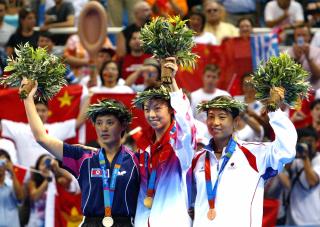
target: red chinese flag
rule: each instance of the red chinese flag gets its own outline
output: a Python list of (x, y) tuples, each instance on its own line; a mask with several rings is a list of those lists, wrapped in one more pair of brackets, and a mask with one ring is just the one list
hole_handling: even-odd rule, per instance
[(17, 178), (17, 179), (21, 185), (23, 185), (25, 177), (28, 171), (28, 169), (24, 167), (18, 165), (14, 165), (14, 171)]
[(18, 89), (1, 89), (0, 92), (0, 119), (6, 119), (18, 122), (27, 122), (27, 118), (25, 113), (24, 106), (22, 100), (20, 100), (18, 93)]
[(222, 89), (226, 90), (233, 96), (242, 94), (241, 81), (242, 76), (247, 73), (252, 73), (252, 61), (251, 54), (250, 39), (245, 39), (238, 37), (234, 38), (230, 38), (224, 39), (221, 45), (221, 50), (223, 54), (223, 58), (220, 65), (222, 74), (220, 77), (220, 79), (218, 87)]
[(81, 208), (81, 195), (80, 193), (76, 194), (71, 193), (65, 190), (61, 185), (57, 184), (57, 189), (58, 195), (56, 196), (55, 207), (55, 226), (58, 227), (73, 227), (79, 226), (82, 221), (83, 218)]
[(197, 54), (199, 57), (197, 60), (195, 69), (189, 68), (183, 68), (179, 70), (176, 76), (176, 80), (179, 86), (191, 92), (198, 89), (198, 88), (202, 87), (203, 84), (202, 79), (202, 74), (203, 76), (205, 66), (210, 63), (212, 64), (216, 64), (220, 65), (221, 63), (221, 49), (219, 46), (215, 46), (203, 44), (198, 44), (193, 48), (192, 52)]
[[(135, 96), (135, 94), (94, 94), (91, 99), (91, 103), (95, 103), (99, 100), (108, 99), (114, 99), (119, 101), (126, 105), (132, 112), (133, 116), (132, 122), (130, 126), (131, 130), (139, 126), (143, 128), (145, 128), (148, 126), (145, 120), (143, 111), (136, 108), (132, 106), (132, 100)], [(96, 140), (97, 137), (93, 125), (90, 121), (87, 121), (86, 126), (86, 143)]]

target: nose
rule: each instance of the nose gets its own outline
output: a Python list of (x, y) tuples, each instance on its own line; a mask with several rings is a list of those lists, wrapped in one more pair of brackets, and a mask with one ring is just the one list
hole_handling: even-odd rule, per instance
[(151, 118), (155, 118), (156, 116), (156, 114), (154, 110), (152, 109), (150, 109), (148, 113), (148, 117)]

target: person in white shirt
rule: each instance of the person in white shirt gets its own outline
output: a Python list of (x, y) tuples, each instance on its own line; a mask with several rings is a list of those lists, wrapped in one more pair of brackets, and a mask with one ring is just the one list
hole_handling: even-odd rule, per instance
[(196, 108), (196, 107), (199, 103), (206, 102), (218, 96), (225, 95), (231, 96), (227, 91), (217, 88), (217, 84), (220, 76), (220, 69), (217, 65), (211, 64), (207, 64), (205, 67), (203, 77), (202, 76), (203, 83), (203, 87), (196, 90), (191, 93), (191, 104), (192, 110), (196, 119), (203, 122), (204, 124), (206, 121), (206, 114), (204, 113), (197, 113)]
[[(294, 159), (295, 155), (295, 149), (297, 138), (295, 127), (284, 113), (280, 110), (267, 113), (270, 119), (270, 123), (276, 135), (274, 142), (262, 143), (255, 143), (238, 140), (234, 133), (234, 128), (239, 119), (239, 113), (245, 109), (245, 105), (241, 102), (234, 99), (228, 96), (219, 96), (208, 102), (198, 106), (199, 111), (205, 111), (207, 114), (207, 126), (212, 138), (207, 146), (196, 154), (193, 160), (193, 176), (196, 192), (194, 208), (194, 218), (193, 227), (249, 226), (254, 227), (261, 227), (262, 223), (263, 206), (264, 181), (280, 172), (284, 165)], [(270, 96), (278, 100), (282, 100), (284, 95), (277, 91)]]
[(195, 34), (193, 38), (194, 38), (194, 42), (197, 44), (204, 44), (217, 45), (217, 40), (215, 36), (212, 33), (204, 31), (204, 28), (206, 20), (205, 16), (202, 12), (198, 11), (191, 11), (188, 16), (189, 20), (188, 23), (188, 27), (189, 25), (190, 29), (194, 30)]
[(118, 82), (119, 78), (120, 78), (118, 65), (113, 61), (106, 61), (108, 62), (104, 62), (100, 70), (100, 72), (101, 86), (95, 86), (91, 88), (90, 89), (91, 92), (96, 93), (130, 93), (128, 94), (134, 93), (132, 89), (128, 86), (124, 85), (120, 85)]
[(317, 141), (318, 139), (317, 132), (312, 128), (297, 129), (298, 134), (297, 157), (292, 164), (289, 171), (291, 178), (291, 191), (289, 194), (289, 214), (287, 217), (287, 225), (320, 226), (320, 186), (319, 182), (320, 176), (320, 154), (317, 150)]
[(296, 26), (301, 24), (304, 22), (304, 18), (303, 9), (300, 3), (297, 2), (293, 0), (273, 0), (269, 2), (268, 2), (265, 8), (264, 12), (264, 16), (266, 24), (269, 27), (280, 27), (284, 29)]
[(2, 0), (0, 0), (0, 51), (5, 51), (5, 46), (7, 43), (11, 35), (15, 32), (16, 28), (15, 27), (8, 24), (4, 22), (4, 17), (6, 13), (7, 5), (6, 6), (6, 1)]
[[(6, 138), (10, 139), (15, 143), (17, 151), (17, 155), (18, 163), (26, 167), (30, 167), (34, 165), (39, 156), (43, 154), (49, 154), (49, 152), (39, 145), (35, 139), (30, 128), (29, 124), (21, 122), (16, 122), (8, 120), (2, 119), (0, 127), (0, 131), (2, 131), (2, 136)], [(36, 100), (36, 105), (37, 111), (42, 121), (45, 125), (48, 134), (56, 137), (62, 140), (72, 138), (76, 135), (76, 131), (85, 121), (85, 113), (90, 101), (89, 95), (83, 101), (81, 109), (78, 115), (77, 119), (72, 119), (61, 122), (51, 123), (47, 123), (48, 118), (49, 114), (48, 104), (43, 101)]]

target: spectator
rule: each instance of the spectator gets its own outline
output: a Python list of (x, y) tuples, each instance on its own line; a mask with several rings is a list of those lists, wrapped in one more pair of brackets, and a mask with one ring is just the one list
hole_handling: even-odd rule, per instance
[(123, 25), (124, 12), (125, 10), (128, 14), (128, 20), (129, 24), (133, 23), (135, 19), (135, 5), (143, 1), (139, 0), (109, 0), (108, 3), (107, 7), (109, 12), (112, 25), (116, 27), (122, 27)]
[(294, 0), (273, 0), (269, 2), (268, 2), (265, 8), (264, 14), (266, 25), (269, 27), (279, 27), (283, 29), (284, 29), (297, 26), (303, 23), (304, 22), (304, 18), (303, 11), (301, 4), (299, 3)]
[[(18, 163), (27, 167), (29, 167), (33, 165), (41, 154), (50, 154), (37, 143), (32, 133), (29, 125), (25, 123), (20, 122), (16, 122), (8, 120), (2, 119), (1, 122), (0, 132), (2, 129), (2, 136), (13, 140), (17, 147), (17, 151)], [(85, 121), (85, 112), (89, 103), (89, 96), (83, 102), (81, 109), (78, 115), (77, 119), (72, 119), (61, 122), (46, 124), (49, 114), (48, 103), (37, 101), (36, 105), (37, 111), (43, 123), (45, 123), (45, 126), (49, 135), (53, 135), (61, 139), (61, 140), (65, 140), (74, 137), (76, 134), (76, 129), (80, 127)]]
[(15, 145), (11, 140), (4, 138), (0, 137), (0, 149), (2, 149), (4, 150), (9, 154), (11, 162), (14, 164), (18, 163), (17, 158), (17, 152), (15, 146)]
[[(318, 133), (317, 134), (319, 139), (320, 133), (320, 99), (318, 98), (317, 98), (312, 102), (311, 102), (310, 106), (311, 124), (307, 127), (314, 130)], [(320, 150), (320, 141), (318, 141), (317, 144), (317, 150)]]
[[(23, 188), (16, 176), (9, 154), (4, 150), (0, 148), (0, 211), (1, 209), (0, 216), (0, 225), (6, 227), (20, 227), (20, 224), (18, 216), (18, 204), (23, 200), (24, 196)], [(8, 176), (8, 172), (10, 175), (12, 176)]]
[(34, 29), (36, 22), (36, 16), (34, 12), (27, 8), (24, 8), (20, 10), (19, 15), (19, 25), (15, 33), (11, 35), (9, 40), (7, 44), (6, 45), (6, 51), (8, 56), (12, 56), (14, 48), (19, 44), (29, 42), (29, 44), (35, 48), (37, 47), (37, 44), (39, 33), (40, 32), (34, 31)]
[[(145, 59), (142, 66), (128, 76), (125, 82), (125, 85), (130, 86), (135, 92), (139, 92), (143, 91), (147, 88), (155, 87), (159, 87), (160, 83), (159, 85), (161, 74), (161, 69), (160, 64), (156, 59), (152, 58), (149, 58)], [(142, 77), (143, 79), (143, 84), (135, 84), (138, 79), (138, 78)]]
[(320, 88), (320, 48), (310, 45), (311, 37), (311, 33), (310, 28), (306, 25), (301, 25), (303, 26), (296, 27), (294, 31), (294, 42), (293, 46), (288, 49), (288, 53), (291, 57), (295, 59), (296, 62), (302, 65), (304, 69), (310, 73), (310, 82), (312, 86), (315, 90)]
[(236, 0), (238, 1), (232, 0), (223, 0), (225, 1), (221, 1), (227, 13), (227, 21), (231, 23), (236, 26), (240, 18), (244, 17), (248, 18), (256, 24), (257, 20), (256, 6), (259, 2), (256, 0)]
[[(130, 74), (134, 72), (140, 67), (141, 67), (145, 59), (146, 59), (152, 56), (149, 54), (145, 54), (142, 47), (140, 38), (140, 34), (139, 30), (135, 30), (131, 35), (128, 39), (129, 39), (129, 52), (121, 60), (121, 75), (123, 79), (126, 79)], [(142, 84), (144, 79), (140, 78), (139, 78), (136, 82), (136, 84)]]
[[(60, 168), (56, 159), (52, 159), (51, 155), (43, 154), (37, 160), (35, 164), (35, 169), (41, 172), (40, 173), (36, 172), (33, 173), (28, 183), (28, 192), (30, 197), (31, 205), (31, 209), (29, 221), (27, 227), (45, 226), (46, 208), (48, 206), (47, 202), (52, 202), (52, 200), (48, 197), (52, 196), (56, 196), (50, 191), (53, 186), (54, 191), (56, 188), (56, 183), (61, 185), (64, 189), (69, 189), (72, 181), (73, 181), (72, 175), (65, 170)], [(50, 188), (49, 184), (53, 184)], [(53, 180), (52, 178), (56, 178)]]
[(316, 130), (303, 128), (297, 130), (298, 134), (297, 157), (292, 164), (290, 169), (291, 183), (291, 191), (289, 195), (289, 215), (287, 219), (287, 224), (291, 225), (306, 226), (320, 226), (320, 204), (319, 200), (320, 190), (320, 186), (319, 182), (320, 176), (320, 154), (316, 148), (318, 138)]
[(253, 85), (253, 78), (251, 74), (245, 74), (242, 79), (242, 88), (244, 95), (242, 96), (237, 96), (233, 98), (242, 101), (247, 104), (247, 109), (239, 114), (240, 118), (236, 127), (236, 134), (239, 139), (251, 142), (262, 142), (264, 134), (263, 128), (261, 124), (262, 118), (260, 117), (260, 113), (262, 108), (262, 104), (256, 100), (255, 96), (256, 92)]
[[(69, 37), (65, 46), (63, 55), (66, 61), (71, 67), (72, 70), (76, 77), (77, 77), (81, 80), (85, 76), (89, 75), (89, 69), (90, 61), (94, 61), (90, 58), (89, 54), (82, 45), (79, 38), (78, 34), (74, 34)], [(113, 46), (109, 38), (106, 35), (105, 42), (103, 46), (103, 47), (108, 48), (112, 48), (113, 50)]]
[(311, 27), (320, 27), (320, 2), (317, 0), (307, 0), (306, 3), (306, 11), (305, 9), (306, 18)]
[(204, 31), (204, 28), (206, 21), (205, 17), (203, 13), (199, 11), (191, 11), (188, 16), (189, 21), (188, 22), (188, 26), (195, 32), (194, 39), (195, 43), (200, 44), (207, 44), (216, 45), (217, 43), (216, 37), (211, 33), (209, 32)]
[(147, 2), (143, 1), (139, 1), (141, 2), (136, 3), (133, 10), (134, 16), (134, 23), (131, 24), (125, 28), (122, 32), (118, 34), (116, 48), (116, 53), (119, 58), (123, 57), (128, 53), (130, 52), (129, 41), (132, 36), (132, 32), (139, 31), (144, 25), (146, 23), (150, 20), (151, 14), (152, 13), (151, 8)]
[(186, 0), (172, 0), (164, 1), (150, 0), (146, 0), (146, 2), (148, 2), (152, 8), (153, 12), (155, 16), (159, 16), (166, 17), (178, 15), (181, 17), (184, 17), (188, 12), (188, 5)]
[(15, 27), (6, 23), (4, 20), (5, 12), (6, 14), (7, 6), (5, 0), (0, 0), (0, 50), (3, 51), (5, 50), (5, 45), (8, 41), (10, 37), (15, 31)]
[(242, 17), (244, 18), (240, 18), (237, 25), (239, 28), (239, 33), (240, 37), (244, 38), (245, 39), (249, 39), (253, 32), (253, 21), (249, 18)]
[(88, 88), (96, 86), (101, 86), (101, 82), (99, 73), (104, 62), (111, 61), (113, 58), (115, 54), (115, 51), (111, 48), (109, 48), (103, 47), (98, 53), (97, 57), (94, 62), (90, 65), (90, 71), (89, 75), (86, 76), (81, 79), (80, 83), (84, 86), (88, 87)]
[(114, 61), (110, 61), (104, 63), (101, 68), (100, 71), (101, 86), (96, 86), (91, 88), (90, 91), (94, 92), (95, 93), (133, 93), (133, 90), (129, 87), (125, 85), (121, 85), (117, 83), (120, 77), (119, 72), (118, 66)]
[(217, 39), (217, 43), (220, 44), (225, 37), (233, 37), (238, 36), (238, 30), (234, 25), (224, 22), (223, 21), (225, 15), (225, 11), (223, 6), (219, 3), (214, 1), (207, 1), (204, 6), (205, 13), (206, 17), (206, 24), (204, 30), (205, 31), (212, 33)]
[[(49, 9), (47, 11), (45, 17), (45, 23), (41, 28), (41, 30), (47, 30), (51, 28), (55, 28), (72, 27), (74, 26), (74, 14), (75, 14), (73, 5), (69, 2), (65, 2), (64, 0), (55, 0), (55, 5)], [(55, 35), (53, 39), (57, 45), (64, 45), (68, 37), (68, 35)]]
[(196, 90), (191, 93), (191, 104), (192, 110), (196, 119), (204, 123), (206, 123), (206, 115), (204, 112), (200, 113), (197, 113), (196, 108), (196, 107), (199, 103), (206, 102), (218, 96), (225, 95), (230, 96), (230, 94), (226, 91), (217, 88), (217, 84), (219, 80), (220, 74), (220, 69), (217, 65), (209, 64), (207, 65), (206, 65), (204, 69), (204, 73), (202, 78), (203, 82), (203, 87)]
[(10, 25), (15, 27), (16, 29), (19, 25), (19, 13), (22, 8), (26, 7), (27, 6), (23, 3), (26, 1), (22, 0), (8, 0), (10, 1), (6, 1), (8, 5), (6, 6), (8, 6), (4, 20), (6, 23)]

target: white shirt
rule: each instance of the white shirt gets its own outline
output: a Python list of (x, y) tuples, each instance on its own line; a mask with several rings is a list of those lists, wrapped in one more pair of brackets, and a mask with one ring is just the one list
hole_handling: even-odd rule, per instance
[(315, 33), (310, 44), (310, 45), (315, 46), (319, 48), (320, 48), (320, 31), (319, 31)]
[(216, 88), (214, 92), (212, 93), (205, 93), (203, 90), (203, 88), (199, 88), (199, 89), (191, 93), (191, 104), (192, 110), (196, 119), (204, 123), (206, 123), (206, 119), (207, 117), (205, 112), (202, 112), (198, 114), (196, 110), (197, 105), (200, 103), (209, 101), (218, 96), (224, 95), (229, 96), (231, 96), (227, 91)]
[(91, 91), (95, 93), (118, 93), (116, 94), (123, 93), (131, 94), (135, 92), (129, 86), (123, 85), (116, 85), (115, 87), (111, 88), (110, 88), (103, 86), (97, 86), (90, 88), (90, 92)]
[[(268, 114), (270, 118), (270, 123), (274, 130), (276, 135), (276, 141), (265, 143), (251, 143), (238, 140), (235, 150), (221, 175), (217, 191), (217, 195), (215, 200), (216, 218), (211, 221), (207, 218), (207, 213), (209, 209), (207, 194), (204, 168), (206, 149), (197, 153), (198, 160), (193, 171), (197, 192), (195, 203), (195, 215), (193, 227), (231, 227), (235, 226), (244, 227), (262, 227), (263, 205), (264, 181), (262, 177), (266, 172), (267, 168), (269, 167), (280, 172), (284, 164), (292, 161), (295, 156), (295, 149), (297, 138), (297, 134), (294, 126), (282, 111), (279, 110)], [(209, 147), (211, 178), (213, 187), (217, 177), (218, 169), (222, 166), (223, 158), (217, 160), (213, 152)], [(240, 145), (247, 149), (247, 153), (240, 149)], [(222, 155), (226, 155), (224, 150)]]
[(17, 153), (14, 143), (10, 140), (4, 138), (0, 138), (0, 148), (8, 152), (8, 153), (13, 164), (16, 164), (17, 162)]
[[(303, 10), (301, 4), (293, 0), (291, 0), (291, 2), (288, 10), (289, 16), (287, 19), (282, 21), (280, 25), (287, 24), (292, 24), (298, 21), (304, 21), (304, 17)], [(264, 13), (265, 21), (272, 21), (277, 19), (283, 15), (284, 14), (284, 10), (280, 8), (276, 0), (274, 0), (267, 3)]]
[[(303, 171), (299, 178), (293, 186), (290, 199), (290, 210), (291, 216), (293, 223), (288, 224), (303, 225), (312, 225), (320, 226), (320, 184), (312, 188), (310, 188), (306, 178), (305, 172)], [(312, 159), (311, 164), (313, 169), (320, 179), (320, 153), (317, 153), (315, 157)], [(297, 159), (292, 163), (291, 169), (297, 174), (298, 171), (304, 168), (303, 160)]]
[[(39, 144), (38, 144), (33, 135), (29, 124), (7, 120), (1, 120), (2, 128), (2, 136), (11, 139), (16, 143), (18, 163), (26, 167), (30, 167), (35, 165), (36, 161), (40, 155), (45, 154), (51, 154), (46, 150)], [(66, 121), (49, 124), (44, 125), (49, 135), (59, 139), (64, 140), (74, 137), (76, 134), (76, 119), (71, 119)]]
[(8, 24), (4, 22), (3, 22), (1, 27), (0, 25), (0, 50), (4, 50), (5, 46), (7, 43), (10, 37), (16, 30), (16, 28), (15, 27)]
[(218, 44), (217, 41), (216, 37), (211, 33), (209, 32), (204, 31), (200, 36), (194, 36), (193, 38), (195, 43), (198, 44), (205, 44), (216, 45)]

